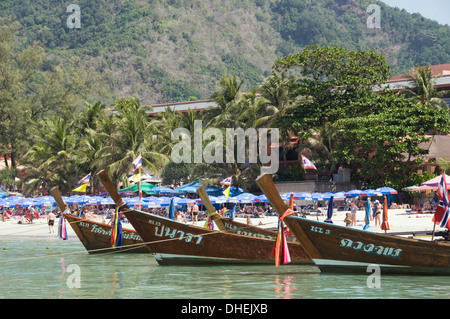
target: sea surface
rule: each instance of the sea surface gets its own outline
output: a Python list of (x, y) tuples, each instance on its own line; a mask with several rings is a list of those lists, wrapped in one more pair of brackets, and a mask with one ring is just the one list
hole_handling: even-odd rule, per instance
[(363, 275), (321, 274), (314, 265), (256, 266), (200, 266), (196, 267), (176, 266), (158, 266), (152, 254), (122, 254), (118, 253), (95, 255), (89, 255), (77, 238), (73, 236), (66, 241), (56, 238), (8, 236), (0, 239), (0, 299), (75, 299), (79, 298), (126, 299), (231, 299), (237, 300), (254, 299), (450, 299), (450, 277), (428, 276), (403, 276), (381, 275), (375, 285), (370, 273)]

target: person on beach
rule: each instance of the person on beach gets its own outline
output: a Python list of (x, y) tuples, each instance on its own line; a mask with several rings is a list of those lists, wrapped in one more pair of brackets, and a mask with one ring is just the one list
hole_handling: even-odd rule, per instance
[(197, 204), (194, 204), (193, 209), (192, 207), (193, 220), (193, 224), (196, 225), (198, 221), (198, 218), (199, 208)]
[(375, 228), (377, 225), (381, 226), (381, 205), (379, 201), (377, 200), (375, 200), (373, 208), (373, 215), (375, 222)]
[(51, 211), (50, 211), (47, 217), (49, 228), (49, 233), (54, 233), (54, 222), (56, 218), (55, 214)]
[(358, 209), (358, 208), (355, 202), (352, 202), (350, 207), (351, 215), (351, 226), (356, 226), (356, 213)]

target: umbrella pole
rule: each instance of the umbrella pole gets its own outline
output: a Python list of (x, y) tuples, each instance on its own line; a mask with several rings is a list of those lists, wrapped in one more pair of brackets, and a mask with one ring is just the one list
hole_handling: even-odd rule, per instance
[(435, 229), (436, 225), (437, 224), (433, 222), (433, 226), (432, 237), (431, 241), (434, 241)]

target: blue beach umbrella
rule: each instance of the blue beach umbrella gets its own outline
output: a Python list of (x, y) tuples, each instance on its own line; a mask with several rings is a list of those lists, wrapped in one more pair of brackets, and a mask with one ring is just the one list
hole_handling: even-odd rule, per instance
[(256, 196), (250, 193), (243, 193), (235, 197), (235, 199), (236, 199), (241, 203), (252, 203), (252, 202)]
[(380, 193), (373, 189), (369, 189), (361, 191), (360, 196), (379, 196), (380, 194)]
[(268, 202), (268, 200), (265, 194), (261, 194), (263, 195), (259, 195), (254, 198), (254, 202)]
[(179, 192), (173, 189), (166, 187), (161, 186), (157, 186), (149, 190), (149, 194), (169, 195), (178, 195), (179, 193)]
[(290, 199), (290, 197), (291, 193), (283, 193), (285, 194), (281, 194), (280, 196), (283, 200), (284, 201), (289, 201)]
[(323, 198), (323, 194), (321, 193), (316, 193), (318, 192), (314, 193), (311, 195), (311, 199), (314, 200), (322, 200)]
[(376, 189), (376, 191), (384, 195), (394, 195), (398, 193), (396, 190), (390, 187), (383, 187)]
[(360, 196), (360, 195), (362, 191), (358, 189), (354, 189), (350, 191), (344, 193), (346, 197), (355, 197)]
[(308, 199), (312, 199), (312, 197), (311, 193), (305, 192), (302, 192), (298, 193), (294, 193), (294, 198), (296, 198), (304, 200)]
[(324, 222), (328, 223), (333, 224), (332, 220), (331, 220), (333, 213), (333, 203), (334, 199), (332, 194), (330, 197), (330, 198), (328, 206), (327, 214), (327, 218)]

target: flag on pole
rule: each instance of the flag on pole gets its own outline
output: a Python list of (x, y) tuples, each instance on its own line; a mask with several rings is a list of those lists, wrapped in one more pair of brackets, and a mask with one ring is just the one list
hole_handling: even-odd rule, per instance
[(305, 156), (301, 155), (302, 159), (303, 166), (305, 170), (308, 169), (312, 169), (317, 170), (316, 166), (308, 159)]
[(445, 174), (444, 172), (438, 185), (438, 191), (440, 198), (439, 203), (436, 209), (435, 213), (433, 217), (433, 222), (441, 227), (446, 227), (444, 228), (450, 229), (450, 203)]
[(137, 174), (133, 175), (133, 182), (136, 183), (140, 182), (141, 180), (141, 174), (140, 172)]
[(232, 179), (230, 175), (229, 177), (226, 178), (220, 182), (220, 185), (230, 186), (231, 184)]
[(224, 194), (226, 199), (228, 198), (230, 194), (230, 190), (231, 186), (227, 186), (229, 187), (223, 191), (223, 195)]
[(139, 156), (134, 160), (132, 164), (133, 164), (133, 172), (137, 170), (135, 169), (139, 169), (142, 168), (142, 158), (140, 153)]
[(78, 184), (80, 184), (89, 183), (90, 181), (91, 173), (90, 173), (84, 177), (80, 180), (79, 179)]
[(86, 192), (87, 186), (87, 184), (85, 183), (80, 186), (72, 190), (72, 191), (77, 192)]

